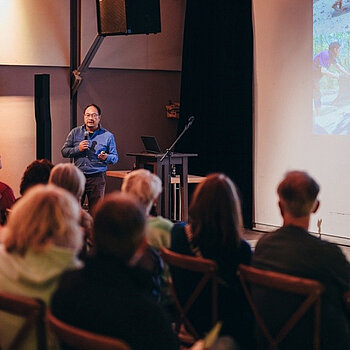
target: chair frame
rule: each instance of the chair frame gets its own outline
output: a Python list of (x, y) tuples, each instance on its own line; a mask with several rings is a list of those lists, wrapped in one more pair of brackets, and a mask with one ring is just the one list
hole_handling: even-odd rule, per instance
[[(320, 332), (321, 310), (321, 295), (324, 290), (324, 286), (319, 282), (311, 279), (303, 278), (277, 272), (264, 270), (240, 264), (238, 268), (238, 274), (244, 291), (255, 317), (257, 324), (261, 329), (269, 344), (269, 349), (278, 349), (278, 346), (285, 338), (294, 327), (302, 318), (305, 313), (312, 307), (314, 308), (313, 350), (318, 350), (320, 347)], [(268, 289), (281, 291), (298, 295), (304, 295), (305, 299), (297, 309), (281, 328), (277, 335), (273, 337), (267, 327), (254, 301), (248, 285), (254, 285), (261, 286)]]
[(166, 264), (185, 270), (193, 272), (202, 273), (202, 277), (185, 303), (181, 305), (176, 293), (175, 287), (172, 281), (169, 281), (170, 288), (175, 304), (178, 313), (179, 319), (175, 324), (175, 329), (178, 334), (181, 329), (181, 325), (184, 325), (186, 329), (196, 340), (200, 338), (200, 336), (190, 321), (188, 320), (187, 315), (192, 306), (207, 284), (211, 282), (212, 300), (212, 326), (216, 325), (218, 318), (218, 288), (217, 265), (215, 261), (208, 259), (181, 254), (171, 251), (161, 246), (160, 255)]
[(131, 350), (131, 347), (127, 343), (120, 339), (102, 335), (98, 334), (85, 330), (76, 327), (68, 324), (60, 320), (53, 315), (50, 310), (47, 310), (46, 317), (50, 328), (60, 341), (78, 350), (97, 350), (95, 349), (104, 350)]
[(1, 292), (0, 295), (0, 310), (15, 315), (20, 316), (25, 318), (25, 321), (16, 334), (16, 335), (8, 347), (9, 350), (15, 350), (19, 348), (23, 340), (25, 339), (29, 332), (33, 327), (36, 329), (37, 339), (37, 348), (40, 350), (45, 350), (47, 347), (46, 339), (45, 316), (45, 304), (42, 300), (9, 293)]

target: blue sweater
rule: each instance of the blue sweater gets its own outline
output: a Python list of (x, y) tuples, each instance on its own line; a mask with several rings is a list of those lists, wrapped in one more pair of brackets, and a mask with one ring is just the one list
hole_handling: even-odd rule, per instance
[[(61, 150), (62, 156), (66, 158), (74, 158), (74, 163), (83, 173), (88, 175), (91, 174), (105, 172), (107, 169), (107, 164), (115, 164), (118, 160), (118, 153), (117, 155), (116, 145), (113, 134), (105, 129), (101, 126), (89, 136), (89, 148), (83, 151), (79, 151), (79, 143), (84, 140), (86, 129), (84, 124), (71, 130)], [(98, 159), (98, 155), (104, 150), (108, 155), (105, 161)]]

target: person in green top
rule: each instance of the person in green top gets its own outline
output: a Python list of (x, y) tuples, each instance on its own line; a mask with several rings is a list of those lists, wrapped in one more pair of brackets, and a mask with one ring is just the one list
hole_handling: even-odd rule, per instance
[[(161, 247), (170, 248), (170, 235), (173, 224), (171, 221), (161, 216), (151, 216), (150, 213), (152, 206), (159, 196), (162, 190), (162, 184), (160, 178), (156, 175), (145, 169), (138, 169), (131, 172), (124, 178), (121, 190), (126, 193), (130, 193), (137, 197), (144, 209), (147, 217), (146, 226), (146, 238), (151, 249), (159, 250)], [(168, 286), (168, 282), (170, 279), (170, 275), (168, 267), (164, 265), (164, 269), (159, 277), (160, 293), (160, 302), (164, 307), (172, 312), (173, 304), (173, 300)]]
[[(80, 206), (77, 200), (67, 191), (52, 185), (36, 185), (27, 190), (23, 197), (15, 203), (6, 225), (1, 229), (0, 260), (0, 292), (42, 299), (43, 303), (48, 304), (52, 294), (56, 290), (61, 275), (65, 270), (81, 267), (81, 262), (76, 258), (83, 244), (83, 233), (79, 224), (80, 212)], [(18, 331), (25, 321), (23, 317), (0, 311), (0, 349), (9, 349)], [(20, 350), (31, 349), (37, 349), (36, 331), (32, 328), (16, 348)], [(52, 340), (48, 336), (48, 341)], [(52, 348), (48, 343), (48, 348)]]
[(170, 234), (173, 224), (170, 220), (166, 219), (161, 216), (151, 216), (150, 213), (152, 206), (159, 196), (162, 190), (162, 184), (160, 178), (156, 175), (145, 169), (137, 169), (127, 174), (123, 181), (122, 187), (121, 188), (122, 192), (130, 193), (136, 196), (142, 204), (145, 209), (145, 213), (147, 216), (147, 220), (146, 237), (150, 246), (160, 250), (161, 247), (170, 248)]

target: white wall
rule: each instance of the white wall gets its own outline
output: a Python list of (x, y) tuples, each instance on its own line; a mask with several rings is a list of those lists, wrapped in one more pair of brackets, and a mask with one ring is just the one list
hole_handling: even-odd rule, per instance
[(264, 225), (279, 226), (281, 221), (277, 205), (276, 187), (286, 171), (297, 169), (308, 171), (321, 185), (321, 206), (319, 212), (312, 219), (311, 230), (317, 232), (316, 219), (323, 219), (322, 233), (350, 238), (350, 158), (347, 154), (350, 149), (350, 137), (346, 136), (312, 135), (312, 128), (312, 1), (298, 0), (253, 0), (255, 45), (255, 187), (255, 221), (259, 226)]

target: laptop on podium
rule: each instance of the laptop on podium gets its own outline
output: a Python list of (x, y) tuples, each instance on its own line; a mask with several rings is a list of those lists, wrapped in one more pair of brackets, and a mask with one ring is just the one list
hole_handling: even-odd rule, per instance
[(153, 136), (141, 136), (142, 141), (146, 152), (147, 153), (159, 154), (163, 153), (159, 146), (157, 139)]

